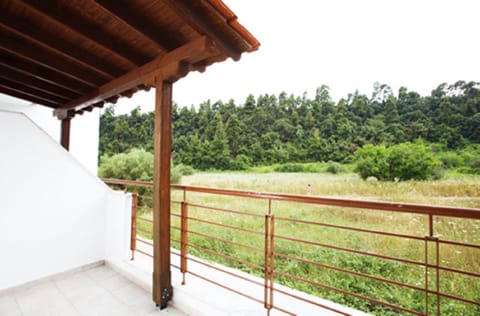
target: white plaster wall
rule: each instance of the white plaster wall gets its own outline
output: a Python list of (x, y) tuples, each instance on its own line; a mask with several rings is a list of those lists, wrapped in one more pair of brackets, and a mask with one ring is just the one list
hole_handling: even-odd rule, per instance
[[(116, 260), (121, 260), (121, 248), (125, 243), (125, 233), (119, 233), (118, 227), (127, 225), (122, 219), (114, 228), (109, 226), (117, 216), (127, 212), (124, 208), (128, 206), (128, 197), (121, 193), (114, 193), (104, 184), (80, 164), (66, 151), (23, 114), (0, 111), (0, 249), (2, 253), (0, 263), (0, 290), (72, 269), (94, 262), (105, 259), (107, 252)], [(118, 248), (107, 251), (111, 245)], [(120, 238), (116, 239), (115, 234), (120, 234)]]
[[(93, 174), (97, 176), (98, 158), (99, 134), (99, 127), (100, 109), (95, 109), (91, 112), (86, 112), (82, 115), (77, 115), (71, 122), (70, 149), (70, 153), (84, 166)], [(11, 111), (24, 113), (44, 131), (52, 137), (56, 142), (60, 142), (60, 122), (57, 118), (53, 116), (53, 110), (43, 106), (35, 105), (25, 101), (2, 94), (0, 94), (0, 109)]]
[(130, 246), (131, 214), (131, 193), (127, 194), (121, 191), (113, 191), (106, 197), (105, 210), (105, 219), (106, 223), (105, 234), (105, 260), (115, 265), (121, 265), (123, 261), (127, 261), (131, 257)]
[(69, 150), (72, 155), (89, 170), (92, 174), (97, 175), (98, 159), (99, 135), (100, 113), (100, 109), (96, 108), (91, 112), (86, 112), (82, 115), (76, 115), (71, 121), (70, 144)]

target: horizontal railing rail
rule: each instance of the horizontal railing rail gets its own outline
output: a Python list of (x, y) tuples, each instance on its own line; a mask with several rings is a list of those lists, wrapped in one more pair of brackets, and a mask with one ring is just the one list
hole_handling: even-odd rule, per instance
[[(295, 304), (292, 300), (345, 315), (350, 314), (320, 299), (325, 298), (375, 314), (394, 312), (415, 315), (476, 315), (480, 313), (480, 209), (416, 204), (358, 200), (302, 195), (269, 193), (178, 185), (172, 185), (172, 244), (179, 250), (172, 252), (180, 258), (180, 265), (176, 266), (183, 274), (184, 284), (188, 273), (264, 305), (268, 316), (273, 309), (289, 315), (296, 315)], [(106, 183), (132, 192), (132, 236), (131, 240), (132, 260), (135, 252), (150, 255), (141, 245), (151, 246), (152, 224), (151, 207), (153, 183), (145, 182), (105, 179)], [(244, 288), (232, 287), (213, 274), (206, 275), (189, 267), (188, 262), (210, 269), (248, 284)], [(295, 288), (312, 296), (289, 290), (282, 285)], [(248, 272), (253, 276), (246, 276), (238, 270)]]

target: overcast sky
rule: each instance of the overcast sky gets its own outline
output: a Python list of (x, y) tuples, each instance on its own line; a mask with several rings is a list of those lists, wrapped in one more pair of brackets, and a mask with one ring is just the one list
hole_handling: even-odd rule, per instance
[[(396, 93), (401, 85), (426, 96), (442, 82), (453, 83), (459, 80), (480, 81), (480, 0), (284, 0), (223, 0), (237, 14), (239, 22), (247, 28), (261, 43), (260, 50), (249, 54), (244, 54), (239, 62), (228, 61), (208, 67), (204, 74), (192, 73), (174, 85), (173, 98), (180, 106), (198, 105), (206, 99), (228, 101), (231, 97), (240, 105), (248, 95), (277, 94), (283, 91), (301, 96), (305, 91), (310, 98), (314, 96), (316, 88), (324, 84), (329, 86), (334, 101), (344, 97), (358, 89), (360, 93), (371, 95), (374, 82), (389, 84)], [(153, 95), (137, 94), (136, 98), (126, 103), (141, 104), (146, 111), (153, 108)]]

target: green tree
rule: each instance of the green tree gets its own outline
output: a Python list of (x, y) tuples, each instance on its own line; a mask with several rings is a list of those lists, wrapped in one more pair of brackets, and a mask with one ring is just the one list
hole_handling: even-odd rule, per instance
[(210, 155), (212, 163), (212, 167), (218, 169), (225, 170), (229, 168), (230, 155), (230, 151), (227, 136), (224, 129), (223, 124), (221, 119), (218, 119), (216, 131), (213, 139), (210, 145)]

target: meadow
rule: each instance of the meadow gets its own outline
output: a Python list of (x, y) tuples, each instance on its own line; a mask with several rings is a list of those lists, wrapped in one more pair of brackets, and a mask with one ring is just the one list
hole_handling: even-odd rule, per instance
[[(320, 195), (318, 196), (464, 207), (480, 209), (480, 176), (468, 176), (448, 173), (443, 180), (429, 181), (382, 182), (372, 179), (365, 181), (350, 172), (337, 174), (323, 173), (274, 173), (261, 169), (251, 173), (204, 172), (182, 177), (182, 184), (186, 185), (265, 192)], [(306, 243), (293, 243), (281, 238), (275, 244), (276, 257), (275, 265), (279, 272), (276, 282), (377, 315), (398, 315), (403, 313), (336, 292), (326, 290), (307, 282), (297, 281), (285, 276), (290, 274), (395, 304), (420, 313), (424, 312), (424, 294), (409, 288), (398, 287), (342, 272), (307, 264), (305, 260), (405, 283), (414, 286), (425, 287), (424, 268), (336, 250)], [(351, 249), (384, 254), (409, 260), (422, 261), (425, 255), (423, 241), (360, 233), (293, 222), (287, 219), (298, 219), (366, 229), (371, 229), (425, 237), (428, 233), (427, 216), (340, 208), (273, 201), (272, 213), (287, 220), (276, 222), (276, 235)], [(261, 235), (233, 232), (229, 229), (192, 221), (188, 229), (201, 234), (191, 234), (188, 241), (197, 247), (190, 247), (190, 253), (206, 259), (235, 267), (260, 276), (263, 272), (254, 266), (263, 266), (263, 253), (247, 250), (243, 247), (208, 238), (204, 234), (262, 249), (265, 241)], [(480, 221), (449, 218), (436, 218), (434, 223), (436, 235), (444, 239), (480, 244)], [(265, 214), (268, 207), (267, 201), (192, 193), (188, 193), (188, 202), (247, 212), (253, 214)], [(463, 270), (480, 273), (480, 250), (442, 245), (440, 252), (441, 264)], [(198, 207), (189, 207), (189, 216), (263, 232), (264, 218), (244, 216), (237, 216)], [(440, 290), (446, 293), (459, 295), (471, 300), (480, 301), (480, 279), (460, 276), (454, 273), (442, 272)], [(478, 307), (442, 298), (441, 303), (442, 315), (478, 315), (480, 311)], [(212, 252), (227, 255), (253, 263), (253, 267), (216, 256)], [(428, 269), (431, 276), (428, 286), (431, 290), (435, 290), (435, 271)], [(429, 245), (429, 262), (434, 262), (434, 249)], [(436, 301), (432, 298), (429, 302), (430, 311), (436, 309)], [(182, 192), (173, 192), (173, 199), (181, 199)], [(179, 227), (179, 220), (173, 217), (171, 225)], [(179, 207), (173, 206), (172, 213), (179, 213)], [(173, 230), (173, 238), (178, 240), (178, 231)], [(151, 217), (150, 211), (146, 210), (142, 216)], [(292, 256), (301, 260), (292, 260), (287, 257)], [(152, 229), (143, 225), (142, 230)], [(311, 193), (306, 190), (310, 183)], [(208, 249), (210, 253), (201, 250)]]

